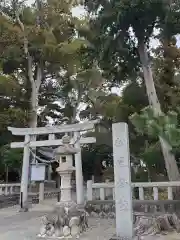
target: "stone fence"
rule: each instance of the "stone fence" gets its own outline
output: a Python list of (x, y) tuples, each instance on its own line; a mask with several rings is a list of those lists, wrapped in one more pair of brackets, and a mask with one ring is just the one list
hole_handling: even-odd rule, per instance
[[(55, 181), (44, 181), (46, 182), (37, 183), (29, 185), (28, 196), (28, 198), (29, 204), (35, 203), (34, 204), (41, 202), (45, 199), (53, 198), (56, 197), (57, 199), (60, 198), (60, 189), (58, 189), (57, 190)], [(8, 184), (0, 184), (0, 209), (4, 207), (12, 206), (18, 204), (19, 204), (20, 196), (20, 183), (10, 183)]]
[[(55, 189), (56, 191), (56, 185), (55, 181), (45, 181), (42, 183), (37, 183), (29, 185), (29, 193), (37, 193), (43, 191), (43, 192), (47, 192), (51, 191)], [(7, 196), (17, 194), (21, 193), (20, 192), (20, 188), (21, 184), (19, 183), (10, 183), (6, 184), (2, 183), (4, 184), (0, 184), (0, 196)]]
[[(140, 182), (132, 183), (132, 195), (134, 199), (139, 200), (168, 200), (173, 200), (173, 188), (176, 187), (180, 187), (180, 181), (175, 181), (171, 182)], [(87, 201), (98, 200), (115, 200), (114, 188), (114, 184), (113, 182), (105, 183), (93, 183), (90, 179), (87, 183)]]
[[(180, 200), (174, 199), (173, 195), (175, 187), (180, 187), (180, 182), (147, 182), (145, 183), (139, 182), (137, 183), (132, 183), (133, 208), (133, 213), (148, 213), (152, 214), (161, 213), (175, 213), (180, 217)], [(114, 187), (114, 183), (92, 183), (92, 181), (87, 181), (87, 198), (86, 209), (89, 214), (93, 217), (110, 218), (115, 218), (115, 200)]]
[(19, 193), (20, 193), (20, 183), (14, 183), (10, 184), (0, 184), (0, 196), (3, 195), (7, 196), (9, 195), (13, 195)]

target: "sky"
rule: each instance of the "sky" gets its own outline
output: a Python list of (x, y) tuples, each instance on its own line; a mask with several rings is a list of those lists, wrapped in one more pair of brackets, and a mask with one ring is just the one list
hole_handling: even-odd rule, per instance
[[(85, 9), (82, 7), (77, 7), (73, 9), (73, 15), (78, 17), (79, 16), (83, 15), (85, 13)], [(36, 0), (26, 0), (28, 4), (33, 4), (35, 1)]]

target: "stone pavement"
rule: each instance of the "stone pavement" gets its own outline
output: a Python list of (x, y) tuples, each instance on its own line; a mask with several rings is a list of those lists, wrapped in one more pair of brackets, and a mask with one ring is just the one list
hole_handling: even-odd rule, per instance
[[(46, 200), (43, 204), (33, 205), (29, 212), (25, 213), (18, 213), (19, 207), (17, 206), (11, 207), (4, 209), (0, 209), (0, 240), (38, 240), (37, 235), (39, 231), (41, 223), (41, 219), (40, 218), (52, 209), (53, 205), (57, 200)], [(83, 234), (80, 238), (80, 240), (108, 240), (114, 235), (115, 231), (114, 221), (112, 220), (100, 219), (102, 220), (94, 219), (89, 219), (89, 224), (90, 226), (87, 232)]]

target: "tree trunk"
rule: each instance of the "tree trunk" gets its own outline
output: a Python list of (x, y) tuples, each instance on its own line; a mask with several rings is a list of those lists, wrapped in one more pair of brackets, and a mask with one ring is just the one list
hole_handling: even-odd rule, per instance
[[(140, 42), (139, 45), (138, 50), (143, 70), (145, 84), (148, 97), (149, 103), (153, 110), (155, 115), (158, 115), (162, 113), (160, 104), (157, 95), (156, 90), (154, 84), (152, 71), (149, 60), (147, 50), (146, 51), (146, 46), (144, 42)], [(171, 152), (172, 148), (167, 141), (160, 136), (159, 135), (160, 144), (161, 142), (161, 147), (165, 162), (165, 164), (169, 180), (171, 181), (175, 181), (180, 180), (180, 175), (176, 160), (174, 156)]]
[(31, 107), (30, 122), (30, 127), (32, 128), (36, 128), (37, 126), (37, 118), (38, 102), (38, 91), (37, 91), (35, 82), (33, 83), (31, 83), (32, 88), (31, 92), (32, 90), (31, 95)]

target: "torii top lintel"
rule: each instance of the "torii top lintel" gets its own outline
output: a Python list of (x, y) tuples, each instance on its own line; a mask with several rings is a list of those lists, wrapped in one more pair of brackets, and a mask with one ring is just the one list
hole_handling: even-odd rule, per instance
[(12, 132), (13, 135), (21, 136), (28, 135), (36, 135), (51, 134), (69, 132), (73, 132), (86, 131), (94, 128), (94, 124), (96, 124), (100, 121), (98, 120), (92, 120), (94, 121), (90, 121), (82, 123), (66, 125), (61, 125), (51, 126), (32, 128), (20, 128), (8, 127), (8, 130)]

